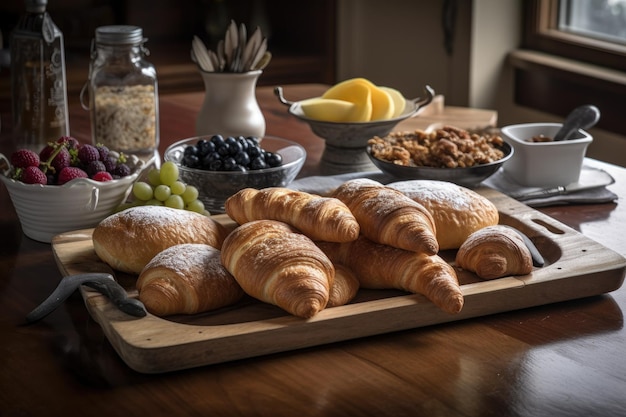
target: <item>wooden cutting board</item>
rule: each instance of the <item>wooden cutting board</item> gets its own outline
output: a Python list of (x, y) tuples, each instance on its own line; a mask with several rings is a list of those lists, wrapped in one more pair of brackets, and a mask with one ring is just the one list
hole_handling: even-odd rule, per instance
[[(348, 305), (325, 309), (310, 320), (292, 316), (273, 306), (248, 298), (234, 306), (198, 315), (160, 318), (150, 314), (140, 319), (121, 313), (106, 297), (84, 286), (81, 289), (88, 311), (101, 326), (109, 341), (129, 367), (142, 373), (159, 373), (219, 363), (346, 340), (459, 320), (611, 292), (619, 288), (623, 283), (626, 272), (626, 258), (553, 219), (494, 190), (485, 188), (477, 190), (499, 207), (500, 222), (517, 228), (530, 236), (546, 261), (546, 265), (525, 276), (507, 277), (490, 281), (481, 281), (471, 273), (458, 271), (465, 302), (463, 310), (454, 316), (444, 313), (422, 296), (393, 290), (361, 290), (354, 301)], [(91, 239), (93, 228), (61, 234), (52, 239), (52, 248), (58, 265), (63, 275), (112, 270), (95, 255)], [(134, 285), (137, 276), (114, 273), (118, 282), (125, 287), (131, 296), (137, 295)], [(213, 218), (232, 227), (232, 222), (225, 214)], [(442, 257), (452, 263), (454, 251), (441, 252)]]

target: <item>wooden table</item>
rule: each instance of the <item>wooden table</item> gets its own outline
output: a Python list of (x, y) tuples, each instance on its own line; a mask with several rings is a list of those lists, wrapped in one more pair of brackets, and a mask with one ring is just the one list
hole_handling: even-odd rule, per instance
[[(25, 315), (55, 288), (61, 277), (49, 246), (25, 238), (4, 186), (0, 187), (0, 416), (81, 415), (203, 416), (246, 415), (296, 416), (319, 415), (354, 416), (386, 415), (471, 416), (626, 416), (626, 331), (624, 327), (626, 287), (609, 294), (452, 323), (165, 374), (147, 375), (134, 372), (120, 360), (98, 326), (89, 316), (78, 292), (53, 313), (35, 325), (23, 325)], [(626, 205), (619, 203), (553, 207), (540, 210), (621, 254), (626, 256), (626, 239), (623, 235), (626, 218)], [(291, 117), (268, 89), (260, 89), (258, 95), (268, 123), (268, 134), (286, 137), (302, 143), (310, 155), (302, 175), (314, 174), (324, 143), (313, 135), (307, 126)], [(194, 135), (194, 122), (202, 94), (189, 94), (161, 97), (161, 148), (178, 139)], [(408, 127), (463, 119), (467, 112), (450, 109), (410, 121)], [(89, 139), (88, 115), (78, 107), (71, 107), (72, 134), (81, 140)], [(617, 182), (609, 188), (622, 198), (626, 197), (626, 169), (592, 161), (611, 173)], [(285, 93), (292, 100), (317, 95), (323, 86), (286, 86)], [(494, 119), (494, 112), (476, 111), (472, 120), (482, 123)]]

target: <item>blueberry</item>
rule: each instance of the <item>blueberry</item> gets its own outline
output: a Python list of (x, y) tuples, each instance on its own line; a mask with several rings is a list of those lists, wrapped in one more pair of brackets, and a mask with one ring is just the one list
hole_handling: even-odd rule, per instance
[(266, 152), (265, 159), (266, 163), (271, 167), (277, 167), (282, 165), (282, 157), (280, 154), (271, 152)]
[(182, 165), (192, 168), (197, 168), (200, 164), (200, 159), (198, 155), (190, 154), (189, 155), (185, 155), (182, 160)]
[(230, 155), (230, 148), (228, 144), (224, 143), (218, 146), (217, 145), (216, 151), (219, 155), (224, 156), (226, 156)]
[(267, 164), (262, 156), (258, 156), (251, 160), (250, 167), (251, 170), (255, 170), (267, 168)]
[(209, 162), (209, 170), (214, 171), (219, 171), (223, 170), (223, 164), (221, 160), (220, 159), (216, 159)]
[(237, 141), (241, 146), (243, 151), (247, 151), (249, 144), (245, 137), (241, 136), (240, 135), (237, 139)]
[(215, 145), (213, 142), (206, 140), (200, 140), (197, 145), (198, 150), (198, 154), (202, 156), (207, 155), (215, 151)]
[(249, 166), (251, 160), (249, 156), (246, 152), (242, 150), (234, 156), (235, 161), (240, 165), (247, 167)]
[(262, 155), (262, 149), (257, 145), (253, 145), (248, 148), (248, 154), (252, 160)]
[(198, 155), (200, 147), (201, 147), (200, 142), (198, 142), (198, 145), (189, 145), (184, 148), (183, 154), (184, 156), (191, 155)]
[(219, 135), (213, 135), (210, 140), (216, 147), (224, 143), (224, 139), (223, 136)]
[(228, 157), (223, 160), (223, 169), (227, 171), (231, 171), (235, 170), (238, 164), (237, 163), (234, 158), (230, 157)]
[(243, 149), (240, 143), (236, 141), (229, 143), (229, 145), (230, 155), (233, 156), (237, 155), (238, 153), (242, 152)]

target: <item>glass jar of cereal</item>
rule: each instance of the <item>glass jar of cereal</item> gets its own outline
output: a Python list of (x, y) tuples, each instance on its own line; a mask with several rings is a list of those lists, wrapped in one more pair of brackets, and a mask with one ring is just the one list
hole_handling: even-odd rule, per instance
[[(89, 79), (81, 93), (81, 102), (85, 108), (89, 109), (91, 114), (92, 139), (94, 144), (102, 144), (112, 149), (129, 153), (147, 154), (155, 151), (159, 145), (158, 87), (155, 67), (143, 58), (150, 52), (143, 46), (146, 40), (140, 27), (124, 25), (101, 26), (95, 30), (95, 39), (92, 45)], [(85, 105), (84, 100), (85, 89), (89, 91), (89, 106)]]

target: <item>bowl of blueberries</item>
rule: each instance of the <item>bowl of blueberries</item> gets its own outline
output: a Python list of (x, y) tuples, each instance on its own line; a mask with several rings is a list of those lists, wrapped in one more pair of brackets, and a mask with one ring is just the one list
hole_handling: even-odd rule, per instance
[(181, 181), (194, 186), (199, 190), (199, 197), (208, 211), (215, 214), (224, 212), (224, 204), (227, 198), (244, 188), (284, 187), (291, 183), (299, 173), (306, 159), (306, 150), (296, 142), (272, 136), (266, 136), (262, 138), (241, 136), (237, 137), (215, 134), (211, 135), (194, 137), (181, 140), (169, 146), (164, 153), (164, 160), (178, 164)]

